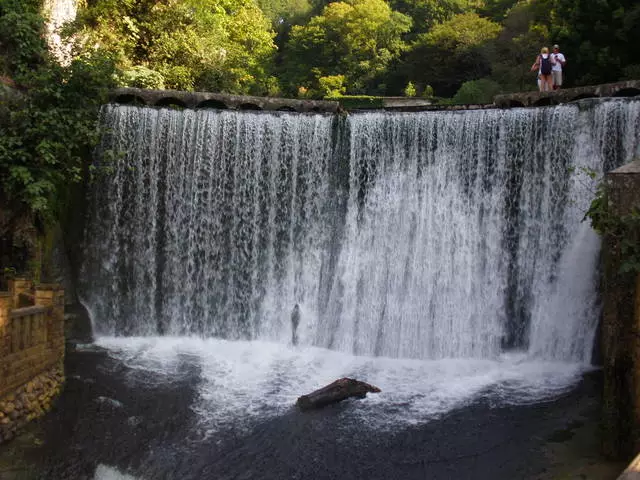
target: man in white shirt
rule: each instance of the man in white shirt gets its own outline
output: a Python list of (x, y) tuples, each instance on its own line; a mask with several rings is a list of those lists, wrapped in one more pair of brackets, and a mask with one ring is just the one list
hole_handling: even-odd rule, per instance
[(562, 74), (563, 68), (566, 63), (565, 56), (559, 52), (559, 45), (555, 44), (557, 45), (553, 45), (552, 57), (555, 59), (555, 63), (553, 64), (552, 69), (553, 89), (555, 90), (559, 89), (562, 85)]

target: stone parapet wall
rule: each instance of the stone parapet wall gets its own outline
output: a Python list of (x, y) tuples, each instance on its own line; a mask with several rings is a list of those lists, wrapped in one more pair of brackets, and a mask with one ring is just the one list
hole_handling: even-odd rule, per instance
[(549, 92), (541, 92), (535, 91), (497, 95), (494, 100), (494, 104), (500, 108), (547, 106), (552, 105), (556, 105), (586, 98), (621, 97), (631, 97), (640, 95), (640, 80), (629, 80), (627, 81), (598, 85), (570, 88), (566, 88)]
[[(0, 292), (0, 442), (13, 437), (17, 429), (31, 419), (44, 413), (49, 407), (51, 399), (59, 390), (63, 381), (63, 364), (65, 348), (64, 329), (64, 291), (57, 285), (40, 285), (33, 289), (30, 282), (23, 280), (9, 281), (10, 292)], [(32, 306), (13, 308), (30, 300), (34, 301)]]
[(115, 103), (130, 103), (149, 106), (175, 106), (189, 108), (210, 108), (244, 110), (287, 111), (304, 112), (329, 112), (334, 113), (339, 110), (339, 103), (335, 101), (290, 99), (273, 97), (261, 97), (242, 95), (236, 95), (208, 92), (191, 92), (171, 90), (155, 90), (123, 87), (112, 90), (109, 99)]

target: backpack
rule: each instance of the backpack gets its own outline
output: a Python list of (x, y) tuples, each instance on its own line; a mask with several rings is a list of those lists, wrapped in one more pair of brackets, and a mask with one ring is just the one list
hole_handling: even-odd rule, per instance
[(547, 58), (544, 58), (543, 55), (540, 55), (541, 60), (540, 63), (540, 73), (543, 75), (550, 75), (552, 70), (551, 55), (548, 55)]

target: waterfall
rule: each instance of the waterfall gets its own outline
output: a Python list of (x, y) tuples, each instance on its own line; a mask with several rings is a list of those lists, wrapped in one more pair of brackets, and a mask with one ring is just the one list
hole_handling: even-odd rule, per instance
[(46, 26), (47, 32), (47, 40), (50, 50), (59, 63), (63, 65), (67, 65), (71, 62), (72, 50), (73, 46), (71, 42), (65, 42), (61, 36), (61, 30), (65, 23), (73, 21), (76, 19), (78, 4), (77, 0), (45, 0), (43, 7), (45, 15), (48, 21)]
[(289, 317), (293, 306), (299, 303), (302, 313), (299, 335), (301, 343), (362, 355), (417, 358), (493, 358), (508, 349), (518, 349), (545, 360), (588, 362), (599, 312), (597, 289), (598, 238), (583, 219), (597, 182), (583, 171), (603, 172), (631, 159), (640, 149), (640, 101), (587, 100), (571, 105), (533, 109), (408, 113), (366, 113), (347, 116), (161, 109), (108, 105), (103, 108), (103, 123), (107, 130), (98, 154), (82, 273), (82, 295), (100, 335), (194, 335), (287, 342), (291, 337)]

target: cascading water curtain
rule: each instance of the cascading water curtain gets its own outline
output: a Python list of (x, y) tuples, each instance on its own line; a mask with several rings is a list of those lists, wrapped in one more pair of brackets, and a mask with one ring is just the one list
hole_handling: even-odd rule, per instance
[[(93, 212), (84, 271), (85, 299), (95, 321), (98, 333), (125, 335), (180, 334), (214, 335), (229, 338), (254, 338), (278, 329), (287, 319), (278, 315), (304, 299), (318, 298), (317, 283), (304, 278), (320, 278), (327, 236), (325, 219), (334, 203), (328, 178), (332, 152), (332, 127), (334, 120), (328, 116), (265, 115), (207, 111), (176, 111), (117, 106), (105, 106), (102, 121), (111, 133), (103, 140), (99, 177), (93, 197)], [(106, 152), (116, 156), (115, 160), (105, 160)]]
[(494, 357), (506, 349), (518, 349), (543, 359), (588, 362), (598, 315), (597, 274), (598, 238), (582, 218), (595, 189), (595, 181), (582, 170), (602, 172), (631, 159), (639, 151), (640, 101), (606, 100), (550, 108), (448, 112), (355, 114), (342, 121), (338, 117), (156, 109), (118, 106), (104, 107), (104, 122), (111, 132), (103, 141), (99, 171), (104, 172), (95, 184), (83, 275), (83, 295), (100, 333), (123, 335), (195, 334), (237, 338), (259, 338), (285, 342), (291, 338), (289, 316), (294, 303), (301, 305), (300, 343), (342, 350), (356, 354), (415, 358)]

